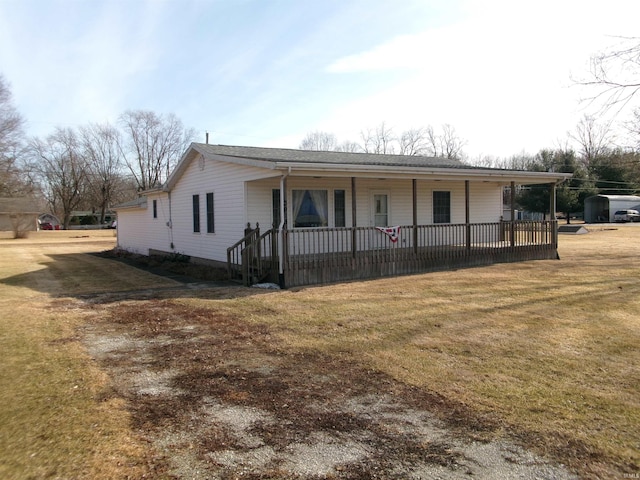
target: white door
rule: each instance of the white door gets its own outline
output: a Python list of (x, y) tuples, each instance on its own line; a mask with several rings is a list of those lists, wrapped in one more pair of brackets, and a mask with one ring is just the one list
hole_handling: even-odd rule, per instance
[(389, 209), (388, 194), (384, 193), (374, 193), (372, 197), (373, 226), (380, 227), (385, 227), (389, 225)]

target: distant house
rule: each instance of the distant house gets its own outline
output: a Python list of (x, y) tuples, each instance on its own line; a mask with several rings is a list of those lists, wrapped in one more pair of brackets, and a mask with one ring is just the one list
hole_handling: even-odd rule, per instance
[(24, 197), (19, 197), (15, 198), (0, 198), (0, 231), (16, 231), (16, 229), (23, 231), (33, 231), (37, 230), (38, 224), (38, 217), (40, 209), (36, 201), (30, 198)]
[(571, 176), (563, 173), (533, 172), (470, 167), (456, 160), (430, 157), (311, 151), (214, 145), (193, 143), (186, 152), (163, 188), (143, 192), (139, 199), (116, 207), (118, 218), (118, 248), (147, 255), (154, 253), (178, 253), (190, 256), (192, 260), (213, 262), (227, 267), (231, 276), (238, 276), (247, 284), (266, 280), (275, 281), (286, 287), (392, 275), (408, 274), (440, 269), (503, 262), (557, 257), (557, 222), (553, 219), (546, 221), (502, 221), (503, 187), (547, 183), (553, 186), (550, 198), (555, 205), (555, 184)]
[(585, 199), (585, 204), (584, 219), (586, 223), (613, 222), (615, 212), (619, 210), (629, 209), (640, 210), (640, 196), (626, 195), (595, 195)]

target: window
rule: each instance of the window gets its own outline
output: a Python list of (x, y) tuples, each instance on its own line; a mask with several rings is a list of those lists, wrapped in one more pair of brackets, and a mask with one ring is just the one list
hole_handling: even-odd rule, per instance
[(280, 189), (272, 189), (272, 225), (277, 228), (280, 224), (281, 219), (280, 216)]
[(192, 195), (193, 217), (193, 233), (200, 233), (200, 208), (199, 195)]
[(309, 227), (323, 227), (328, 225), (328, 195), (326, 190), (292, 190), (294, 228)]
[(206, 193), (206, 215), (207, 229), (207, 233), (215, 233), (214, 214), (214, 193)]
[(345, 190), (334, 190), (334, 211), (335, 227), (346, 227), (346, 219), (345, 196)]
[(450, 191), (433, 191), (433, 223), (451, 223), (451, 212)]
[(153, 200), (153, 217), (154, 219), (157, 218), (157, 200)]

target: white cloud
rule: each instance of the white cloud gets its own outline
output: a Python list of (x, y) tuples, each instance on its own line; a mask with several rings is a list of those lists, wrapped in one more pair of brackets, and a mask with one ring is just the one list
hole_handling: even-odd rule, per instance
[(333, 132), (342, 140), (359, 140), (360, 131), (384, 121), (398, 131), (411, 127), (449, 123), (468, 141), (467, 152), (505, 155), (547, 147), (571, 129), (583, 113), (579, 99), (586, 92), (572, 85), (571, 77), (586, 72), (589, 55), (617, 41), (606, 35), (634, 35), (640, 12), (640, 1), (542, 0), (533, 3), (503, 0), (403, 1), (392, 5), (384, 0), (296, 3), (169, 1), (113, 1), (71, 2), (67, 0), (0, 1), (0, 61), (5, 77), (11, 82), (18, 109), (29, 119), (32, 134), (48, 133), (56, 125), (74, 125), (114, 119), (127, 108), (147, 108), (163, 113), (176, 111), (187, 126), (226, 133), (227, 142), (296, 147), (307, 132), (320, 129)]
[(329, 73), (346, 76), (365, 72), (373, 76), (380, 71), (401, 69), (404, 78), (394, 85), (369, 96), (356, 98), (347, 104), (336, 107), (324, 121), (322, 128), (352, 137), (362, 129), (384, 121), (400, 130), (415, 126), (451, 124), (469, 141), (467, 149), (474, 155), (491, 153), (505, 155), (515, 154), (524, 149), (532, 152), (551, 146), (573, 128), (584, 111), (579, 99), (586, 94), (571, 79), (585, 72), (590, 55), (607, 46), (607, 32), (613, 29), (624, 34), (631, 24), (628, 10), (622, 19), (615, 5), (589, 2), (539, 2), (528, 4), (496, 0), (492, 2), (467, 2), (467, 16), (445, 26), (411, 35), (402, 35), (362, 52), (337, 59), (326, 68)]

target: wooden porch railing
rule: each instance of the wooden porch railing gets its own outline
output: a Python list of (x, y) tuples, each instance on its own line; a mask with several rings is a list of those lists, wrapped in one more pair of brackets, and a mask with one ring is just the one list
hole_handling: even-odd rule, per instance
[(274, 229), (267, 230), (264, 234), (260, 234), (260, 228), (257, 224), (255, 229), (248, 227), (245, 231), (245, 236), (235, 244), (227, 249), (227, 259), (228, 279), (233, 280), (239, 280), (246, 286), (265, 281), (278, 282), (277, 236)]
[[(557, 258), (557, 221), (520, 221), (491, 223), (401, 226), (397, 242), (392, 242), (388, 236), (373, 227), (311, 228), (287, 230), (282, 231), (283, 279), (286, 287), (416, 273), (494, 263)], [(278, 231), (271, 229), (261, 235), (258, 225), (256, 229), (247, 229), (245, 237), (227, 250), (228, 278), (240, 280), (245, 286), (264, 281), (279, 282)]]
[(516, 221), (492, 223), (401, 226), (399, 238), (395, 243), (386, 235), (373, 227), (337, 228), (309, 228), (283, 231), (284, 273), (286, 287), (302, 285), (416, 273), (444, 269), (504, 262), (549, 258), (557, 258), (557, 221)]

